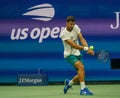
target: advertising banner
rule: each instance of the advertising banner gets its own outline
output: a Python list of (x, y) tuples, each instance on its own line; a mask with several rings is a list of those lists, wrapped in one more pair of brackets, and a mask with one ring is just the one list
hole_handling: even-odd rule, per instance
[[(16, 76), (19, 74), (34, 74), (38, 73), (39, 68), (43, 70), (43, 73), (47, 74), (50, 82), (53, 81), (63, 81), (67, 77), (71, 74), (75, 73), (73, 67), (68, 64), (64, 59), (63, 54), (63, 45), (60, 38), (60, 34), (65, 27), (66, 23), (66, 17), (70, 15), (74, 16), (76, 19), (76, 23), (81, 29), (83, 35), (87, 41), (89, 45), (93, 45), (96, 51), (103, 49), (109, 51), (110, 55), (110, 60), (105, 63), (98, 62), (95, 57), (91, 57), (87, 55), (87, 54), (83, 52), (84, 57), (84, 62), (87, 76), (86, 77), (87, 80), (119, 80), (120, 78), (118, 75), (120, 73), (119, 66), (117, 71), (113, 71), (111, 68), (111, 59), (119, 59), (120, 57), (120, 1), (118, 0), (112, 1), (114, 0), (102, 0), (98, 1), (94, 0), (90, 1), (82, 0), (66, 0), (68, 1), (62, 0), (1, 0), (0, 3), (0, 61), (0, 83), (5, 82), (17, 82)], [(100, 75), (99, 79), (97, 75)], [(101, 77), (105, 75), (105, 78)]]

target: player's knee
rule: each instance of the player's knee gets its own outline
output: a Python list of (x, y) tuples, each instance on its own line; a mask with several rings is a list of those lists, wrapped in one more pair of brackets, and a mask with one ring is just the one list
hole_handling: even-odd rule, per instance
[(81, 70), (84, 70), (84, 66), (79, 66), (80, 71)]
[(84, 67), (82, 63), (78, 61), (79, 62), (76, 62), (74, 66), (75, 66), (76, 70), (84, 70)]
[(84, 70), (84, 66), (80, 66), (76, 67), (77, 72), (79, 70)]

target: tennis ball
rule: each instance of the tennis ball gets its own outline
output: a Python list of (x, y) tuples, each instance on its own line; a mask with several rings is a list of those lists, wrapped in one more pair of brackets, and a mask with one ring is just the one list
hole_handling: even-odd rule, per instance
[(91, 45), (90, 48), (92, 50), (94, 50), (94, 46)]

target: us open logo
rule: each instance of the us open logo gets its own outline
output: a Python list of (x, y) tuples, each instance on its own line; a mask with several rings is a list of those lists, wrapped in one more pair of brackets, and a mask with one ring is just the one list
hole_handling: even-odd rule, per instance
[[(10, 35), (11, 40), (24, 40), (28, 38), (35, 40), (38, 39), (39, 44), (40, 43), (44, 42), (42, 41), (50, 37), (51, 39), (55, 39), (60, 37), (60, 32), (63, 31), (64, 27), (62, 25), (61, 27), (57, 26), (51, 28), (50, 26), (46, 26), (48, 27), (44, 27), (38, 28), (40, 27), (35, 27), (31, 29), (30, 27), (25, 27), (19, 28), (21, 27), (17, 28), (12, 28), (11, 33), (11, 37)], [(36, 20), (43, 21), (41, 22), (50, 21), (53, 17), (54, 19), (55, 11), (52, 5), (50, 4), (46, 3), (44, 4), (37, 5), (29, 8), (28, 7), (28, 11), (27, 12), (23, 14), (23, 16), (27, 16), (29, 18)]]
[(42, 4), (38, 5), (28, 8), (28, 11), (25, 13), (21, 15), (30, 17), (35, 20), (45, 21), (49, 21), (54, 17), (55, 13), (55, 11), (52, 5), (50, 4), (49, 4), (45, 3), (47, 4)]

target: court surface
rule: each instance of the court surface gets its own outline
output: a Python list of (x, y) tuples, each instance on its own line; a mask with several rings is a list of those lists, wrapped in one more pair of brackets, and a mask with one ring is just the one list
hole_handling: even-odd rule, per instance
[(63, 89), (64, 85), (56, 85), (40, 86), (0, 86), (0, 98), (120, 98), (120, 84), (98, 84), (96, 85), (87, 85), (87, 87), (95, 94), (92, 96), (87, 96), (79, 95), (80, 87), (79, 85), (75, 85), (74, 84), (73, 89), (69, 90), (67, 94), (63, 94)]

